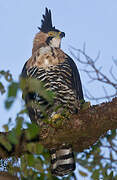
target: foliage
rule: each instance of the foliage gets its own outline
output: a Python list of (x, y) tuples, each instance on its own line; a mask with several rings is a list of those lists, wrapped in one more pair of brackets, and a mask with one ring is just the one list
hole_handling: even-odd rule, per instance
[[(117, 162), (116, 157), (117, 149), (116, 140), (117, 142), (116, 135), (116, 131), (114, 130), (109, 132), (103, 137), (94, 145), (90, 149), (84, 150), (84, 152), (77, 154), (75, 154), (77, 163), (78, 164), (78, 168), (77, 172), (70, 175), (61, 179), (66, 179), (68, 180), (72, 179), (76, 179), (79, 175), (87, 179), (88, 175), (93, 180), (104, 179), (109, 180), (117, 178)], [(61, 178), (57, 177), (53, 177), (50, 172), (50, 166), (49, 162), (50, 162), (48, 150), (47, 150), (40, 144), (36, 142), (29, 143), (27, 144), (28, 152), (20, 157), (12, 157), (5, 160), (1, 159), (0, 163), (1, 167), (1, 171), (7, 171), (14, 175), (17, 175), (20, 179), (24, 180), (31, 179), (36, 180), (40, 179), (41, 180), (56, 180)], [(4, 137), (0, 136), (0, 142), (9, 152), (12, 148), (12, 144), (18, 144), (18, 141), (21, 136), (21, 131), (25, 126), (27, 129), (27, 135), (28, 139), (35, 138), (39, 131), (39, 127), (36, 125), (25, 121), (25, 114), (27, 113), (25, 107), (20, 111), (20, 112), (16, 114), (16, 124), (10, 133), (6, 140)], [(20, 90), (18, 82), (14, 82), (11, 74), (7, 71), (0, 71), (0, 91), (2, 96), (6, 91), (6, 95), (5, 106), (6, 110), (10, 109), (15, 101)], [(41, 92), (46, 98), (52, 99), (54, 95), (49, 92), (44, 93), (43, 88)], [(11, 124), (11, 120), (9, 119), (8, 123), (3, 126), (5, 131), (8, 132), (10, 128)], [(4, 80), (8, 81), (7, 87), (4, 86)], [(38, 87), (37, 90), (38, 92)]]

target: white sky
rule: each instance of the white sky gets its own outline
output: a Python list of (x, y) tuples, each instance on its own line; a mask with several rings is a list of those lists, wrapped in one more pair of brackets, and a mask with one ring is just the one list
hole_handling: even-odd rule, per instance
[[(58, 0), (60, 1), (52, 0), (18, 0), (20, 1), (12, 0), (8, 1), (0, 0), (0, 70), (10, 70), (13, 75), (14, 79), (18, 80), (19, 75), (25, 62), (31, 55), (32, 43), (34, 36), (38, 31), (37, 26), (40, 26), (41, 22), (42, 15), (45, 11), (45, 7), (51, 8), (52, 12), (53, 24), (57, 28), (66, 33), (66, 37), (62, 40), (62, 49), (70, 55), (69, 46), (82, 49), (84, 41), (86, 45), (87, 54), (93, 58), (97, 56), (98, 51), (100, 50), (101, 54), (98, 64), (102, 66), (105, 74), (108, 74), (109, 69), (113, 63), (112, 62), (112, 56), (117, 59), (117, 1), (115, 0), (71, 0)], [(100, 84), (96, 83), (89, 84), (87, 77), (84, 73), (80, 71), (83, 87), (88, 88), (92, 95), (98, 97), (102, 95), (103, 91)], [(10, 111), (4, 111), (3, 99), (5, 95), (2, 98), (0, 94), (1, 101), (0, 102), (0, 110), (1, 118), (0, 125), (6, 123), (9, 116), (13, 116), (18, 110), (20, 102), (20, 98), (18, 98), (18, 102), (14, 105)], [(79, 70), (83, 67), (78, 63)], [(110, 94), (112, 90), (110, 86), (109, 92)]]

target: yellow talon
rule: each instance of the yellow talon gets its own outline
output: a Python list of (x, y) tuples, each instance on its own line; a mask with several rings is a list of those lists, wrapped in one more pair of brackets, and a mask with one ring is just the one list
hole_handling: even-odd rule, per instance
[(61, 118), (61, 114), (56, 114), (51, 118), (54, 120)]

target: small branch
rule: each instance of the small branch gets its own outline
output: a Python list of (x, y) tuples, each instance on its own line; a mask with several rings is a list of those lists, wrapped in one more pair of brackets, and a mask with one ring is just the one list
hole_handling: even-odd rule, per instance
[[(86, 48), (84, 44), (83, 49), (84, 50), (73, 48), (75, 47), (71, 47), (72, 49), (76, 51), (76, 53), (80, 53), (77, 55), (71, 51), (70, 51), (72, 55), (77, 61), (83, 65), (84, 65), (84, 68), (81, 70), (86, 73), (89, 79), (89, 82), (87, 83), (97, 81), (112, 87), (114, 91), (113, 94), (109, 95), (108, 97), (107, 92), (108, 91), (104, 91), (106, 92), (105, 96), (101, 97), (97, 97), (97, 98), (89, 96), (86, 93), (86, 97), (90, 100), (94, 100), (96, 101), (102, 99), (108, 99), (108, 100), (113, 98), (117, 96), (117, 79), (113, 72), (113, 67), (111, 67), (109, 73), (110, 71), (110, 74), (113, 79), (111, 81), (110, 77), (107, 76), (101, 71), (102, 67), (97, 67), (96, 63), (100, 56), (100, 53), (98, 53), (97, 57), (94, 59), (90, 57), (86, 54)], [(114, 62), (116, 66), (117, 64), (117, 63), (115, 59), (113, 59), (113, 63)]]

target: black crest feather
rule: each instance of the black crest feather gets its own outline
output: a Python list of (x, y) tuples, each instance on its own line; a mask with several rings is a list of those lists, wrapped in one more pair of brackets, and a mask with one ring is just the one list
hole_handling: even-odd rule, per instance
[(40, 25), (42, 26), (37, 28), (41, 30), (41, 31), (46, 33), (47, 32), (52, 31), (50, 30), (55, 30), (55, 26), (52, 26), (52, 21), (51, 14), (51, 10), (47, 10), (49, 9), (47, 7), (45, 10), (45, 15), (43, 15), (43, 19), (41, 21), (42, 24)]

